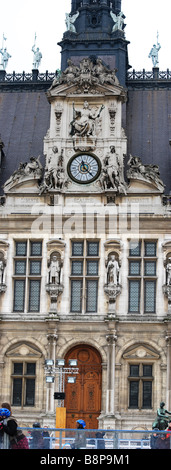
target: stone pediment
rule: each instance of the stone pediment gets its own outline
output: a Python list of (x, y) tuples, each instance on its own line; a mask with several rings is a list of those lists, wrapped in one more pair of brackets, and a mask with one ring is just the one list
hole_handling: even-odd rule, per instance
[(42, 355), (41, 351), (35, 346), (26, 342), (21, 342), (11, 346), (6, 353), (6, 356), (9, 357), (29, 357), (40, 358)]
[(123, 354), (123, 358), (126, 359), (134, 359), (139, 360), (150, 359), (152, 360), (156, 359), (156, 361), (160, 357), (158, 353), (153, 349), (148, 347), (148, 346), (141, 344), (140, 344), (135, 347), (131, 347)]
[(93, 63), (89, 58), (84, 58), (80, 63), (79, 67), (74, 65), (70, 59), (68, 61), (68, 67), (55, 79), (47, 93), (47, 96), (50, 102), (54, 100), (58, 96), (73, 96), (82, 94), (87, 96), (98, 95), (102, 96), (109, 95), (119, 96), (124, 102), (126, 99), (126, 92), (122, 86), (120, 86), (119, 82), (116, 76), (116, 69), (112, 70), (105, 66), (99, 58)]
[(71, 97), (77, 95), (82, 95), (87, 98), (87, 97), (98, 96), (107, 96), (105, 95), (120, 97), (123, 102), (127, 101), (126, 100), (126, 93), (123, 89), (123, 88), (119, 86), (105, 85), (101, 85), (99, 84), (95, 86), (89, 86), (88, 88), (84, 88), (84, 86), (76, 85), (69, 85), (65, 84), (61, 85), (58, 85), (51, 89), (47, 92), (47, 97), (50, 103), (58, 97), (70, 96)]

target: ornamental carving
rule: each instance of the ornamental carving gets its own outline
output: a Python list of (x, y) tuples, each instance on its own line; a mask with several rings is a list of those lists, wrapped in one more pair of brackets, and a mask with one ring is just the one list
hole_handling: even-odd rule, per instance
[(139, 157), (133, 156), (131, 154), (128, 163), (129, 169), (127, 172), (127, 176), (128, 180), (135, 179), (143, 181), (147, 183), (150, 183), (155, 185), (159, 191), (163, 193), (164, 189), (164, 184), (160, 178), (159, 166), (150, 164), (151, 165), (144, 165)]
[(125, 93), (120, 85), (118, 80), (116, 76), (117, 69), (110, 70), (107, 66), (103, 64), (102, 59), (98, 58), (93, 61), (89, 58), (83, 58), (80, 62), (79, 66), (77, 66), (73, 63), (71, 59), (68, 58), (67, 67), (53, 82), (49, 92), (55, 87), (63, 84), (72, 85), (78, 85), (80, 92), (86, 93), (90, 90), (97, 85), (111, 85), (116, 86), (120, 88), (120, 94), (122, 94), (125, 101)]

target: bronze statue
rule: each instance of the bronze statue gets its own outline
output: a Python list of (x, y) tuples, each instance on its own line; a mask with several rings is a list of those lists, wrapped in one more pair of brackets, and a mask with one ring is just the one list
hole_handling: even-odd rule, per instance
[(170, 412), (165, 409), (164, 410), (165, 403), (163, 402), (160, 403), (160, 407), (157, 411), (157, 417), (153, 423), (152, 428), (152, 429), (157, 428), (160, 430), (165, 430), (168, 426), (169, 416), (166, 415), (171, 415), (171, 412)]

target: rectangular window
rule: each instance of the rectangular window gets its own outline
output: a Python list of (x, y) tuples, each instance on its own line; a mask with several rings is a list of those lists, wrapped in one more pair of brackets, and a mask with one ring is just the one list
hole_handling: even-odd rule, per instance
[(13, 406), (34, 406), (35, 402), (35, 382), (36, 378), (35, 374), (36, 370), (36, 363), (29, 363), (22, 362), (24, 363), (13, 363), (12, 386), (12, 402)]
[[(98, 281), (99, 261), (98, 257), (99, 253), (99, 242), (93, 241), (73, 241), (72, 244), (71, 269), (71, 312), (80, 313), (93, 313), (97, 312), (98, 296)], [(79, 256), (81, 259), (77, 260)]]
[(99, 254), (99, 243), (97, 242), (87, 242), (87, 256), (98, 256)]
[(30, 280), (29, 298), (29, 311), (32, 312), (39, 312), (40, 296), (40, 281), (38, 280)]
[(132, 313), (139, 313), (140, 309), (140, 281), (136, 280), (130, 280), (129, 283), (129, 312)]
[(73, 242), (72, 245), (72, 256), (83, 256), (83, 242)]
[(80, 280), (72, 280), (71, 283), (71, 312), (80, 313), (82, 310), (82, 281)]
[(145, 242), (145, 256), (154, 257), (156, 256), (156, 242)]
[(82, 277), (83, 271), (83, 262), (81, 261), (72, 261), (72, 275), (81, 275)]
[[(41, 276), (42, 254), (42, 241), (31, 242), (33, 241), (16, 241), (15, 246), (14, 269), (14, 293), (13, 310), (16, 312), (39, 312), (40, 306), (40, 296)], [(33, 276), (37, 278), (33, 280)]]
[(142, 408), (145, 409), (150, 409), (152, 406), (152, 382), (150, 381), (143, 381), (143, 399)]
[(98, 262), (96, 261), (87, 261), (87, 275), (89, 276), (98, 275)]
[(141, 272), (140, 271), (141, 267), (141, 263), (138, 261), (130, 261), (129, 264), (129, 275), (132, 276), (140, 276)]
[(21, 256), (25, 257), (27, 253), (27, 242), (16, 242), (16, 256)]
[(39, 257), (42, 256), (42, 242), (31, 242), (30, 247), (31, 247), (31, 251), (30, 255), (33, 256)]
[[(129, 255), (128, 259), (129, 267), (129, 274), (128, 278), (129, 286), (129, 291), (128, 308), (130, 313), (149, 313), (154, 314), (156, 311), (156, 288), (157, 260), (156, 256), (157, 250), (157, 241), (142, 241), (136, 242), (138, 241), (129, 241)], [(142, 258), (137, 260), (137, 257)]]
[(145, 263), (144, 268), (145, 266), (144, 275), (147, 276), (156, 276), (156, 261), (145, 261)]
[(144, 309), (145, 313), (155, 313), (156, 309), (156, 281), (151, 281), (151, 280), (149, 281), (145, 281), (144, 301)]
[(25, 297), (25, 280), (15, 280), (14, 283), (14, 312), (22, 312), (24, 311)]
[(140, 409), (152, 409), (152, 383), (153, 379), (152, 374), (152, 364), (145, 364), (139, 363), (141, 364), (130, 365), (130, 375), (128, 379), (129, 381), (129, 408)]
[(129, 252), (129, 256), (136, 257), (140, 257), (141, 255), (141, 242), (137, 241), (131, 241), (130, 244)]
[(139, 381), (131, 381), (130, 384), (130, 396), (129, 407), (132, 408), (138, 408), (138, 404), (139, 390)]
[(16, 261), (15, 264), (15, 275), (25, 275), (26, 273), (26, 263), (25, 259), (24, 261), (19, 260), (21, 261)]
[(90, 313), (92, 312), (96, 312), (97, 310), (97, 292), (98, 284), (96, 280), (87, 280), (87, 297), (86, 308), (86, 312)]

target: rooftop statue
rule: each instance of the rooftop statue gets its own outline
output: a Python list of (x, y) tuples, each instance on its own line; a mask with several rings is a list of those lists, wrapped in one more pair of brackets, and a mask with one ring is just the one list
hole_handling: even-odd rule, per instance
[(0, 69), (6, 70), (8, 63), (9, 58), (11, 58), (11, 55), (8, 53), (6, 48), (4, 48), (4, 41), (8, 40), (7, 39), (7, 37), (6, 39), (3, 33), (2, 49), (1, 47), (0, 52), (2, 56), (1, 60)]
[(152, 59), (153, 67), (156, 67), (159, 62), (158, 61), (158, 53), (161, 48), (161, 46), (158, 41), (158, 36), (159, 36), (157, 32), (157, 45), (154, 44), (150, 52), (148, 57)]
[(111, 9), (110, 14), (114, 22), (115, 23), (113, 27), (112, 32), (114, 32), (118, 30), (123, 31), (125, 25), (124, 23), (125, 15), (121, 12), (116, 16), (113, 12)]
[(77, 12), (77, 13), (73, 15), (66, 13), (65, 23), (66, 25), (67, 31), (70, 31), (76, 33), (76, 29), (74, 25), (74, 24), (76, 20), (79, 15), (79, 12)]
[(32, 52), (34, 53), (33, 60), (33, 69), (38, 69), (40, 65), (42, 57), (42, 53), (40, 51), (38, 47), (36, 49), (36, 41), (37, 37), (35, 32), (35, 39), (34, 44), (32, 48)]

